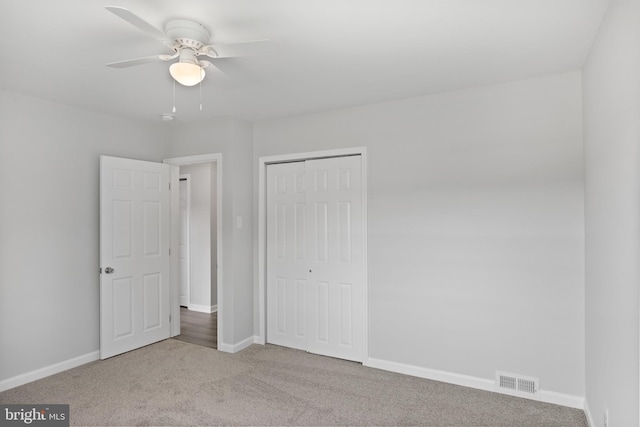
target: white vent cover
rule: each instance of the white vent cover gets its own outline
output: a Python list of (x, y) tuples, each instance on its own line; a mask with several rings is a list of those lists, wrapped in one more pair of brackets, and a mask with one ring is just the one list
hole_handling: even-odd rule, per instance
[(539, 379), (537, 378), (524, 376), (505, 372), (497, 371), (496, 374), (496, 388), (499, 392), (516, 396), (539, 400)]

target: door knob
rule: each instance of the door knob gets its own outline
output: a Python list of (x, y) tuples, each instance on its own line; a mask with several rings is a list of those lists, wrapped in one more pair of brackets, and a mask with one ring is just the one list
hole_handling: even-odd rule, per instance
[(114, 271), (114, 269), (110, 267), (106, 267), (105, 269), (105, 273), (108, 274), (112, 274)]

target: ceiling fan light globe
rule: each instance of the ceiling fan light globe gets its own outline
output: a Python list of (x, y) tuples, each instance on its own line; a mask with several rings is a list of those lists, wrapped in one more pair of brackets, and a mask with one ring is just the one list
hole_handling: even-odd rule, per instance
[(205, 76), (205, 72), (203, 68), (195, 64), (186, 62), (179, 62), (171, 65), (169, 68), (170, 75), (179, 83), (185, 86), (193, 86), (201, 82)]

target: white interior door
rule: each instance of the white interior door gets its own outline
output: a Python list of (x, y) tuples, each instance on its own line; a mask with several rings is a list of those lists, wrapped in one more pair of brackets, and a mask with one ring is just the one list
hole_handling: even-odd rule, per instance
[(316, 353), (351, 360), (362, 361), (364, 340), (364, 295), (361, 160), (360, 156), (350, 156), (271, 165), (267, 166), (267, 342), (306, 350)]
[(100, 247), (101, 269), (100, 292), (100, 357), (104, 359), (170, 337), (170, 261), (169, 254), (170, 232), (170, 197), (169, 188), (171, 165), (111, 157), (100, 156)]
[(190, 301), (190, 251), (189, 238), (190, 234), (189, 219), (190, 212), (189, 208), (190, 204), (190, 186), (189, 175), (180, 175), (179, 188), (180, 232), (179, 257), (180, 269), (180, 305), (188, 308)]

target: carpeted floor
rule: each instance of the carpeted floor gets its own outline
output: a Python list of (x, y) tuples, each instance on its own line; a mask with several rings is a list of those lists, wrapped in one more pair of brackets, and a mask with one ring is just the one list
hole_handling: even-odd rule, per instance
[(448, 426), (587, 427), (587, 422), (583, 412), (579, 410), (402, 375), (364, 367), (359, 364), (280, 347), (254, 345), (237, 354), (230, 354), (171, 339), (103, 361), (98, 361), (1, 393), (0, 403), (69, 403), (71, 425), (147, 426), (214, 425), (367, 425)]

